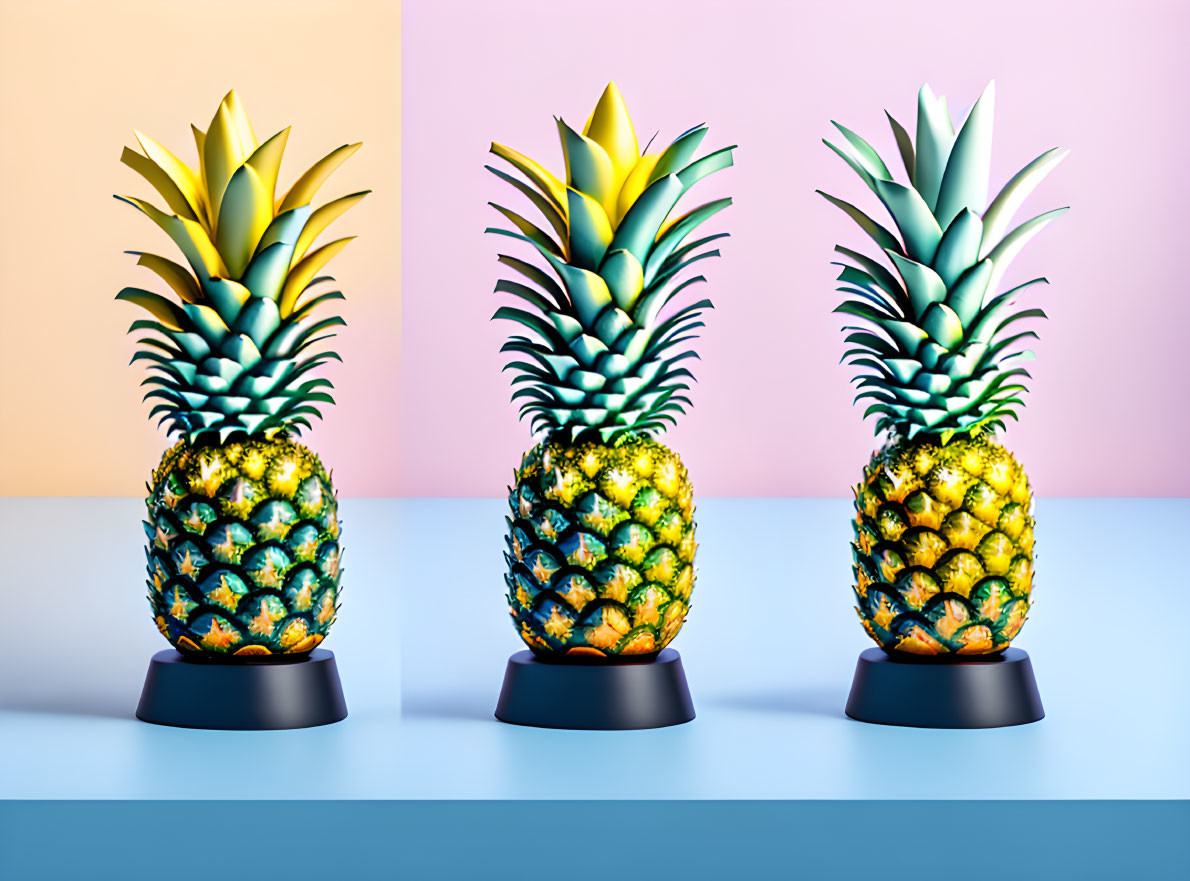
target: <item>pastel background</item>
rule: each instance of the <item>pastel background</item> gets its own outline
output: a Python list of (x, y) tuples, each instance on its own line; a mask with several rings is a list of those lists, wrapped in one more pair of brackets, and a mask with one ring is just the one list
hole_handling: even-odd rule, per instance
[(737, 166), (699, 186), (700, 200), (730, 192), (737, 204), (711, 223), (732, 233), (703, 290), (717, 304), (702, 342), (694, 409), (667, 438), (689, 464), (700, 495), (844, 495), (875, 441), (850, 401), (830, 262), (835, 242), (861, 244), (863, 236), (812, 191), (818, 187), (863, 200), (858, 180), (818, 141), (838, 118), (892, 154), (883, 108), (912, 123), (916, 88), (926, 79), (961, 109), (994, 77), (998, 85), (993, 185), (1051, 145), (1070, 146), (1072, 154), (1032, 197), (1026, 211), (1071, 204), (1074, 210), (1030, 244), (1011, 273), (1019, 280), (1045, 273), (1053, 283), (1032, 299), (1047, 310), (1028, 410), (1006, 435), (1043, 495), (1190, 496), (1185, 343), (1190, 304), (1179, 268), (1190, 180), (1182, 150), (1190, 130), (1190, 58), (1182, 49), (1190, 8), (1179, 1), (1106, 4), (1007, 1), (987, 10), (944, 2), (819, 4), (605, 0), (596, 16), (584, 5), (529, 0), (507, 5), (395, 0), (209, 2), (0, 0), (0, 301), (0, 495), (137, 495), (167, 441), (147, 420), (127, 329), (137, 310), (112, 298), (121, 287), (150, 279), (123, 250), (170, 248), (163, 234), (110, 195), (147, 189), (117, 158), (137, 127), (190, 156), (189, 122), (206, 125), (224, 91), (235, 85), (261, 131), (294, 124), (283, 179), (348, 139), (366, 144), (328, 183), (328, 196), (367, 186), (376, 191), (339, 224), (360, 237), (332, 265), (348, 296), (340, 346), (347, 363), (331, 368), (339, 404), (307, 438), (334, 470), (342, 493), (356, 496), (499, 495), (531, 437), (515, 416), (498, 348), (509, 330), (494, 323), (497, 242), (481, 232), (497, 218), (485, 203), (511, 194), (482, 168), (494, 138), (562, 167), (551, 114), (580, 125), (609, 78), (624, 90), (642, 136), (670, 137), (697, 121), (711, 124), (708, 146), (738, 143)]
[(621, 86), (643, 141), (660, 128), (663, 142), (699, 121), (710, 124), (707, 147), (739, 143), (736, 167), (695, 188), (700, 199), (731, 191), (737, 202), (711, 223), (732, 233), (703, 290), (716, 304), (702, 343), (693, 411), (669, 435), (703, 496), (845, 495), (874, 444), (871, 429), (852, 406), (848, 371), (836, 365), (843, 349), (831, 261), (833, 244), (867, 242), (850, 221), (812, 192), (819, 187), (875, 207), (852, 172), (820, 143), (833, 117), (870, 138), (892, 164), (896, 153), (882, 110), (914, 124), (917, 88), (926, 80), (958, 110), (971, 104), (990, 78), (997, 82), (993, 187), (1052, 145), (1073, 152), (1027, 202), (1020, 219), (1064, 204), (1074, 209), (1028, 245), (1006, 281), (1046, 274), (1052, 283), (1032, 299), (1046, 310), (1028, 409), (1005, 435), (1044, 496), (1190, 496), (1190, 470), (1185, 467), (1190, 300), (1181, 266), (1190, 184), (1187, 162), (1190, 5), (1179, 2), (1092, 3), (1007, 0), (991, 5), (945, 1), (812, 3), (605, 0), (595, 6), (539, 0), (485, 4), (415, 1), (404, 4), (404, 414), (398, 487), (406, 495), (500, 494), (531, 437), (516, 419), (498, 349), (510, 327), (487, 321), (496, 307), (497, 241), (481, 232), (498, 218), (485, 202), (515, 203), (509, 188), (483, 170), (492, 138), (562, 169), (552, 114), (580, 126), (609, 78)]
[(192, 163), (195, 159), (190, 122), (205, 130), (226, 91), (236, 87), (260, 134), (293, 125), (279, 183), (285, 187), (310, 164), (344, 142), (362, 140), (365, 144), (324, 186), (319, 200), (367, 188), (375, 191), (334, 226), (337, 235), (361, 234), (329, 267), (348, 296), (340, 312), (348, 323), (335, 343), (347, 363), (329, 368), (338, 405), (307, 437), (334, 472), (341, 492), (351, 495), (394, 495), (399, 491), (393, 446), (399, 418), (400, 260), (400, 5), (379, 0), (252, 0), (64, 2), (60, 0), (0, 0), (0, 299), (0, 495), (139, 495), (168, 441), (147, 419), (149, 405), (141, 404), (143, 369), (127, 367), (135, 342), (124, 333), (141, 310), (112, 298), (124, 285), (154, 286), (156, 279), (122, 251), (145, 250), (173, 257), (173, 243), (147, 219), (111, 197), (115, 192), (157, 198), (146, 182), (119, 161), (122, 146), (134, 144), (133, 129), (146, 132)]

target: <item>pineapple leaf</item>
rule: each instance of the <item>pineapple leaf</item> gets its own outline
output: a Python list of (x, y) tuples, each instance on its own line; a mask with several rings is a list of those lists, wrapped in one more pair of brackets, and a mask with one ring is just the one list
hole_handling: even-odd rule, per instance
[(942, 232), (929, 207), (916, 190), (891, 181), (873, 179), (873, 188), (893, 218), (904, 242), (904, 255), (926, 266), (932, 263), (942, 236)]
[(570, 226), (569, 243), (569, 259), (577, 267), (593, 271), (599, 268), (613, 237), (613, 231), (606, 212), (601, 204), (583, 193), (568, 187), (568, 206)]
[(557, 257), (564, 257), (563, 247), (545, 232), (531, 222), (515, 212), (494, 203), (489, 202), (488, 204), (510, 221), (519, 231), (541, 249)]
[(556, 304), (552, 303), (528, 286), (520, 283), (502, 279), (497, 282), (494, 290), (498, 293), (507, 293), (519, 297), (532, 305), (543, 313), (550, 313), (556, 308)]
[(945, 167), (934, 212), (938, 224), (945, 229), (963, 209), (982, 210), (986, 203), (990, 169), (995, 89), (994, 82), (989, 84), (975, 104), (955, 139)]
[(959, 212), (947, 228), (940, 242), (932, 266), (948, 288), (954, 284), (963, 273), (976, 262), (983, 233), (983, 225), (978, 216), (968, 208)]
[(904, 127), (886, 111), (886, 116), (890, 124), (906, 173), (911, 185), (915, 185), (915, 154), (913, 142)]
[(201, 194), (199, 177), (188, 166), (162, 145), (142, 132), (134, 131), (134, 135), (146, 157), (162, 170), (185, 199), (190, 211), (189, 215), (174, 208), (178, 214), (197, 220), (203, 219), (203, 198)]
[(181, 330), (187, 322), (185, 312), (171, 301), (155, 293), (132, 287), (126, 287), (116, 295), (116, 299), (131, 302), (147, 310), (172, 330)]
[(627, 250), (645, 267), (649, 254), (661, 226), (683, 192), (684, 188), (677, 174), (670, 174), (650, 185), (627, 212), (621, 221), (610, 246), (610, 250)]
[(987, 255), (994, 265), (993, 273), (988, 287), (995, 290), (1012, 261), (1028, 241), (1051, 222), (1067, 212), (1070, 208), (1064, 207), (1046, 212), (1023, 223), (1002, 239)]
[(565, 214), (559, 211), (557, 207), (538, 190), (526, 184), (517, 178), (491, 166), (485, 165), (485, 169), (512, 186), (526, 197), (541, 213), (551, 225), (560, 241), (566, 241), (569, 237), (569, 228)]
[(160, 166), (150, 158), (125, 147), (121, 155), (121, 162), (139, 173), (162, 197), (171, 210), (176, 214), (191, 220), (198, 220), (197, 211), (172, 177)]
[(240, 166), (231, 177), (221, 201), (216, 229), (215, 246), (225, 263), (231, 278), (239, 279), (246, 270), (258, 243), (273, 219), (271, 194), (252, 166), (246, 164)]
[[(361, 143), (342, 145), (314, 164), (297, 179), (281, 201), (276, 213), (282, 213), (302, 205), (309, 204), (317, 191), (325, 181), (337, 168), (360, 148)], [(207, 140), (209, 145), (210, 132), (208, 132)]]
[(876, 179), (863, 162), (856, 158), (851, 153), (828, 140), (823, 139), (822, 143), (834, 152), (849, 166), (864, 183), (870, 189), (876, 192), (875, 181)]
[(561, 140), (566, 164), (567, 186), (587, 194), (603, 205), (608, 213), (615, 212), (615, 170), (608, 154), (598, 143), (574, 131), (561, 119), (557, 117), (556, 122)]
[(644, 282), (646, 286), (654, 284), (659, 274), (670, 268), (669, 278), (687, 264), (667, 267), (667, 263), (677, 250), (687, 235), (708, 219), (732, 204), (731, 198), (724, 198), (703, 205), (676, 219), (657, 239), (645, 265)]
[(366, 190), (338, 198), (327, 203), (310, 213), (293, 250), (293, 259), (300, 261), (320, 234), (334, 221), (365, 198), (372, 191)]
[(963, 339), (963, 326), (961, 321), (954, 311), (944, 303), (936, 302), (931, 304), (925, 313), (921, 321), (921, 328), (937, 343), (947, 349), (951, 349), (958, 345)]
[(569, 301), (564, 291), (552, 277), (538, 267), (513, 257), (505, 255), (499, 255), (498, 262), (508, 266), (535, 283), (550, 297), (558, 308), (564, 308)]
[(694, 154), (706, 131), (703, 125), (687, 131), (660, 154), (639, 155), (634, 133), (620, 94), (610, 85), (580, 135), (556, 117), (567, 168), (565, 184), (522, 155), (493, 144), (493, 151), (513, 163), (540, 193), (510, 175), (494, 172), (537, 206), (563, 241), (557, 248), (546, 234), (512, 212), (500, 209), (513, 228), (487, 231), (531, 244), (562, 284), (558, 284), (535, 265), (504, 256), (499, 258), (537, 286), (502, 281), (495, 289), (519, 298), (542, 315), (502, 306), (494, 317), (516, 320), (532, 336), (513, 335), (501, 349), (517, 357), (508, 363), (520, 412), (534, 430), (550, 429), (572, 439), (588, 432), (611, 441), (631, 432), (661, 431), (689, 402), (681, 362), (698, 354), (680, 349), (704, 324), (699, 318), (709, 301), (691, 304), (660, 321), (659, 313), (691, 284), (706, 280), (701, 276), (678, 278), (692, 263), (720, 253), (705, 245), (724, 234), (685, 241), (700, 224), (730, 203), (727, 198), (697, 207), (682, 216), (670, 217), (681, 195), (701, 179), (732, 164), (733, 146), (696, 158)]
[(168, 259), (151, 254), (140, 252), (131, 251), (126, 253), (138, 256), (137, 265), (148, 268), (169, 285), (183, 302), (195, 303), (200, 301), (203, 295), (201, 290), (191, 274), (182, 266)]
[[(889, 295), (902, 311), (908, 312), (909, 301), (903, 286), (890, 271), (881, 264), (865, 255), (837, 244), (835, 251), (851, 259), (867, 276), (871, 282)], [(834, 265), (844, 266), (847, 265), (837, 261)]]
[(953, 129), (945, 103), (936, 97), (928, 85), (922, 87), (919, 93), (916, 138), (916, 152), (914, 186), (931, 211), (936, 204), (944, 173), (954, 139)]
[(1027, 197), (1058, 163), (1068, 155), (1070, 150), (1055, 148), (1042, 154), (1017, 173), (1001, 190), (983, 215), (983, 224), (985, 231), (982, 257), (990, 252), (1007, 230), (1016, 212)]
[(678, 172), (686, 167), (704, 138), (708, 130), (705, 126), (701, 125), (693, 128), (682, 134), (669, 145), (660, 155), (650, 175), (646, 186), (650, 185), (669, 174)]
[(205, 287), (209, 304), (219, 316), (224, 325), (229, 328), (233, 326), (246, 303), (251, 299), (251, 293), (247, 288), (237, 282), (224, 279), (209, 279)]
[(853, 205), (819, 190), (815, 191), (832, 204), (844, 211), (850, 217), (880, 246), (882, 250), (904, 253), (901, 242), (888, 230), (880, 224), (869, 217)]
[(493, 142), (490, 148), (490, 152), (504, 159), (528, 177), (543, 195), (550, 199), (558, 211), (565, 211), (566, 199), (566, 186), (543, 167), (528, 157), (512, 149)]
[(894, 252), (890, 252), (889, 256), (904, 281), (905, 287), (908, 291), (914, 319), (920, 321), (932, 304), (945, 301), (947, 294), (946, 286), (942, 279), (931, 269), (927, 266), (904, 257)]
[(558, 349), (566, 348), (566, 342), (553, 326), (538, 316), (523, 310), (503, 306), (498, 308), (493, 316), (493, 320), (508, 320), (516, 322), (538, 334), (544, 341)]
[(599, 273), (604, 279), (617, 306), (625, 310), (631, 309), (644, 289), (644, 273), (640, 262), (629, 251), (621, 249), (607, 254), (599, 268)]
[(685, 190), (714, 172), (733, 166), (733, 151), (737, 147), (733, 145), (710, 153), (693, 162), (677, 173), (677, 176)]
[(278, 307), (282, 317), (287, 318), (294, 309), (299, 296), (313, 280), (319, 270), (350, 243), (355, 237), (345, 237), (328, 243), (312, 252), (302, 259), (291, 269), (278, 300)]
[(846, 127), (832, 120), (832, 124), (839, 130), (855, 152), (856, 156), (870, 177), (891, 180), (893, 176), (879, 155), (870, 145), (867, 141)]
[(963, 327), (969, 326), (981, 309), (993, 270), (992, 260), (985, 259), (969, 269), (946, 294), (946, 304), (953, 309)]

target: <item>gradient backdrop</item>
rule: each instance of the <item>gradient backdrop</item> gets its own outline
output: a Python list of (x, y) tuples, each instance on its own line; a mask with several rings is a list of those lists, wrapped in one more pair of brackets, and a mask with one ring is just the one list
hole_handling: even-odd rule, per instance
[(418, 1), (404, 4), (404, 429), (400, 489), (410, 495), (484, 495), (501, 493), (531, 437), (515, 417), (498, 349), (510, 326), (486, 321), (496, 307), (497, 241), (481, 232), (498, 218), (485, 201), (515, 205), (516, 193), (483, 170), (492, 138), (563, 169), (552, 113), (580, 127), (608, 78), (618, 81), (644, 141), (658, 129), (664, 142), (699, 121), (709, 123), (708, 148), (738, 142), (737, 165), (695, 188), (699, 200), (730, 190), (737, 203), (710, 223), (732, 233), (702, 290), (716, 303), (702, 345), (693, 410), (668, 437), (689, 466), (699, 495), (846, 495), (873, 445), (872, 432), (852, 407), (847, 369), (836, 366), (843, 349), (831, 261), (834, 243), (864, 244), (867, 238), (813, 192), (818, 187), (872, 205), (857, 177), (820, 143), (833, 117), (870, 138), (891, 164), (896, 151), (882, 109), (911, 126), (923, 80), (964, 109), (992, 77), (998, 82), (993, 187), (1045, 149), (1062, 144), (1074, 151), (1026, 203), (1033, 214), (1068, 203), (1074, 210), (1031, 242), (1012, 268), (1012, 278), (1050, 277), (1034, 301), (1046, 309), (1028, 410), (1006, 435), (1043, 495), (1190, 495), (1190, 470), (1185, 466), (1190, 299), (1176, 256), (1184, 250), (1190, 174), (1187, 169), (1190, 4), (1143, 2), (1118, 5), (1010, 0), (993, 4), (870, 2), (810, 3), (607, 0), (593, 5), (530, 0), (482, 5)]
[(838, 118), (892, 153), (883, 108), (912, 124), (917, 86), (926, 80), (963, 109), (993, 76), (998, 84), (994, 186), (1050, 145), (1074, 149), (1025, 209), (1075, 208), (1030, 244), (1012, 271), (1018, 280), (1045, 273), (1054, 283), (1033, 298), (1047, 309), (1029, 409), (1007, 435), (1043, 495), (1190, 495), (1185, 343), (1190, 306), (1176, 256), (1183, 248), (1190, 183), (1184, 152), (1190, 132), (1188, 6), (1175, 0), (1108, 5), (1010, 0), (984, 8), (947, 2), (810, 4), (682, 0), (485, 3), (345, 0), (72, 3), (0, 0), (0, 168), (4, 169), (0, 223), (0, 495), (136, 495), (167, 442), (147, 420), (125, 330), (138, 310), (111, 299), (121, 287), (150, 279), (122, 250), (170, 248), (163, 234), (110, 194), (148, 190), (117, 158), (137, 127), (190, 156), (189, 122), (206, 125), (224, 91), (235, 85), (261, 131), (294, 125), (286, 167), (290, 176), (341, 142), (362, 138), (366, 145), (328, 184), (328, 195), (368, 186), (376, 192), (339, 223), (361, 236), (332, 265), (346, 292), (336, 407), (307, 439), (323, 455), (344, 495), (499, 495), (531, 438), (515, 417), (498, 349), (509, 328), (492, 324), (497, 242), (481, 233), (496, 217), (484, 202), (511, 195), (482, 168), (493, 137), (562, 168), (551, 114), (581, 125), (608, 78), (622, 86), (642, 136), (667, 139), (696, 122), (710, 123), (709, 147), (738, 142), (737, 165), (699, 186), (699, 199), (730, 192), (738, 202), (711, 223), (733, 233), (704, 290), (716, 303), (701, 349), (694, 410), (667, 439), (688, 461), (700, 495), (844, 495), (875, 441), (850, 404), (830, 262), (834, 243), (864, 241), (846, 219), (812, 193), (817, 186), (863, 201), (859, 180), (818, 141)]
[(392, 495), (398, 492), (393, 446), (398, 423), (400, 208), (400, 17), (398, 4), (381, 0), (206, 0), (202, 3), (153, 0), (110, 0), (100, 3), (53, 0), (0, 0), (0, 170), (0, 299), (0, 495), (139, 495), (168, 442), (147, 419), (149, 405), (141, 404), (143, 369), (126, 366), (136, 346), (124, 333), (142, 310), (112, 298), (125, 285), (165, 288), (123, 250), (146, 250), (175, 258), (173, 243), (142, 214), (112, 198), (114, 192), (160, 200), (140, 176), (119, 162), (122, 146), (135, 144), (133, 129), (145, 131), (191, 163), (196, 160), (189, 124), (206, 129), (225, 92), (236, 87), (261, 135), (293, 125), (278, 186), (286, 187), (309, 165), (344, 142), (362, 140), (365, 146), (332, 176), (319, 195), (320, 200), (371, 187), (374, 192), (334, 226), (337, 235), (361, 234), (329, 267), (348, 297), (340, 312), (348, 323), (335, 343), (347, 363), (329, 368), (338, 404), (309, 437), (347, 495)]

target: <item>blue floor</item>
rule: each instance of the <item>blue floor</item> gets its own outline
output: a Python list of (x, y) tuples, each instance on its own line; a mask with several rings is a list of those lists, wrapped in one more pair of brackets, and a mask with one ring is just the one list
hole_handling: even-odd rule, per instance
[[(808, 871), (835, 852), (835, 877), (963, 872), (972, 859), (1000, 879), (1063, 853), (1069, 867), (1084, 859), (1101, 868), (1123, 859), (1147, 877), (1166, 877), (1146, 859), (1187, 859), (1185, 835), (1164, 839), (1161, 830), (1186, 827), (1190, 790), (1190, 667), (1184, 659), (1185, 587), (1173, 574), (1190, 525), (1188, 500), (1042, 500), (1038, 505), (1038, 559), (1034, 609), (1016, 645), (1031, 653), (1048, 717), (1035, 725), (984, 731), (934, 731), (863, 725), (841, 714), (857, 654), (868, 645), (850, 606), (849, 503), (838, 500), (704, 500), (699, 507), (699, 575), (689, 622), (674, 644), (684, 659), (699, 718), (684, 727), (641, 732), (564, 732), (503, 726), (491, 717), (506, 657), (521, 647), (504, 608), (501, 568), (503, 502), (491, 500), (348, 500), (342, 503), (346, 550), (342, 617), (325, 645), (337, 654), (351, 716), (329, 728), (270, 733), (189, 731), (144, 725), (132, 717), (149, 656), (162, 646), (143, 598), (141, 502), (127, 499), (0, 500), (6, 567), (0, 587), (5, 622), (0, 661), (0, 798), (23, 800), (186, 800), (165, 805), (91, 802), (0, 803), (0, 843), (33, 844), (61, 824), (78, 831), (78, 817), (132, 849), (146, 842), (146, 817), (205, 825), (230, 809), (204, 800), (361, 800), (356, 804), (319, 805), (230, 807), (237, 820), (280, 830), (295, 810), (345, 842), (380, 827), (379, 854), (393, 835), (410, 838), (394, 865), (413, 871), (419, 853), (440, 843), (451, 860), (517, 854), (525, 877), (548, 862), (540, 848), (568, 855), (549, 874), (585, 878), (573, 860), (623, 875), (618, 856), (642, 852), (655, 873), (684, 865), (711, 872), (721, 846), (744, 866), (765, 865), (785, 853), (783, 865)], [(20, 846), (0, 852), (15, 867)]]

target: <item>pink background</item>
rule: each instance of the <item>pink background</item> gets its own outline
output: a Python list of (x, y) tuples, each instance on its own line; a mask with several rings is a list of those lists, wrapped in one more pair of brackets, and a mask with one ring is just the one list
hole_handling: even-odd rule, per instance
[(1025, 464), (1040, 495), (1190, 496), (1186, 453), (1189, 295), (1175, 256), (1186, 251), (1188, 183), (1189, 6), (1179, 3), (1086, 4), (1009, 0), (995, 4), (853, 2), (833, 4), (609, 0), (593, 5), (527, 0), (479, 4), (405, 0), (403, 16), (403, 434), (394, 464), (400, 494), (476, 496), (500, 494), (531, 437), (516, 417), (498, 349), (509, 327), (487, 321), (496, 307), (497, 241), (481, 232), (498, 218), (485, 201), (515, 205), (515, 193), (483, 170), (489, 139), (505, 143), (562, 170), (552, 113), (580, 126), (609, 78), (622, 87), (643, 143), (657, 129), (665, 142), (694, 123), (709, 123), (708, 148), (738, 142), (736, 166), (695, 188), (699, 201), (730, 191), (737, 203), (710, 223), (732, 233), (701, 291), (716, 302), (701, 344), (693, 409), (665, 441), (684, 456), (701, 495), (845, 495), (875, 442), (852, 404), (833, 283), (832, 248), (836, 242), (866, 246), (862, 232), (812, 192), (818, 187), (874, 208), (858, 179), (820, 143), (833, 117), (868, 137), (894, 168), (895, 150), (882, 110), (914, 124), (916, 89), (926, 80), (963, 112), (991, 77), (998, 83), (992, 188), (1049, 146), (1069, 146), (1073, 153), (1030, 198), (1019, 219), (1068, 203), (1074, 209), (1029, 244), (1005, 281), (1049, 276), (1030, 304), (1046, 308), (1028, 409), (1003, 438)]

